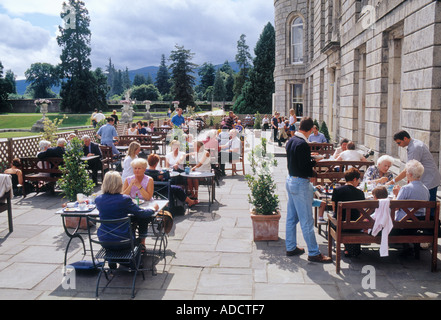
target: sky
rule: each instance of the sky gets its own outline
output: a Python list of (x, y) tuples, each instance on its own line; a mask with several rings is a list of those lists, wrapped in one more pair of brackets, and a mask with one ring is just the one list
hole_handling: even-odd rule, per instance
[[(92, 46), (91, 60), (93, 69), (100, 67), (104, 69), (111, 58), (116, 69), (125, 69), (134, 70), (149, 66), (159, 66), (162, 53), (167, 59), (176, 45), (182, 46), (195, 54), (192, 62), (199, 64), (210, 62), (216, 65), (234, 61), (237, 50), (237, 42), (242, 34), (246, 34), (246, 42), (250, 48), (250, 52), (254, 57), (254, 47), (268, 21), (274, 25), (274, 0), (132, 0), (128, 1), (114, 0), (83, 0), (91, 18)], [(24, 73), (33, 63), (40, 62), (58, 64), (61, 51), (56, 41), (59, 26), (65, 26), (60, 16), (64, 0), (0, 0), (0, 58), (5, 70), (12, 70), (19, 80), (24, 79)]]

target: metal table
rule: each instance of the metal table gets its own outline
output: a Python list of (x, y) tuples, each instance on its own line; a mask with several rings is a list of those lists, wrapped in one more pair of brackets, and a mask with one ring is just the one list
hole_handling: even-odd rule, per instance
[[(81, 232), (80, 229), (82, 219), (87, 219), (87, 216), (94, 217), (99, 217), (99, 212), (96, 208), (90, 211), (66, 211), (63, 209), (61, 209), (55, 213), (60, 214), (62, 220), (64, 229), (66, 234), (69, 238), (65, 251), (64, 260), (65, 267), (67, 263), (67, 256), (70, 245), (73, 239), (79, 238), (83, 246), (83, 255), (85, 256), (87, 251), (83, 236), (87, 234), (87, 229), (85, 232)], [(168, 204), (168, 200), (153, 200), (151, 201), (147, 201), (141, 204), (140, 207), (145, 208), (157, 203), (159, 207), (158, 212), (164, 209)], [(77, 225), (72, 233), (66, 225), (65, 218), (70, 217), (79, 218)]]

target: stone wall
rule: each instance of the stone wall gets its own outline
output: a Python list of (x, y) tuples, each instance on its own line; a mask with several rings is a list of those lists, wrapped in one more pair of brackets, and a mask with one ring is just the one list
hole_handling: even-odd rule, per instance
[[(304, 83), (304, 110), (306, 115), (327, 123), (334, 142), (346, 137), (355, 141), (361, 150), (374, 149), (376, 158), (384, 154), (390, 154), (396, 158), (398, 171), (406, 159), (406, 150), (397, 147), (393, 140), (393, 134), (402, 129), (407, 130), (411, 135), (427, 144), (438, 162), (441, 157), (440, 151), (441, 107), (441, 5), (440, 1), (418, 0), (409, 1), (399, 0), (339, 0), (301, 1), (275, 0), (276, 49), (276, 60), (275, 79), (276, 83), (275, 110), (286, 113), (290, 106), (290, 82)], [(290, 24), (293, 16), (302, 16), (304, 20), (304, 64), (291, 66), (289, 59), (290, 45)]]

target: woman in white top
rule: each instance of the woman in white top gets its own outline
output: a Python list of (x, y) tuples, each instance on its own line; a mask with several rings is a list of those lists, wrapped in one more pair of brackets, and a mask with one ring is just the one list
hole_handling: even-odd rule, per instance
[(132, 127), (127, 130), (127, 135), (138, 135), (138, 131), (136, 123), (132, 123), (131, 126)]
[[(196, 164), (191, 170), (193, 172), (211, 172), (211, 162), (210, 153), (205, 150), (203, 142), (199, 141), (196, 144), (196, 151), (194, 155), (195, 156)], [(198, 196), (199, 180), (194, 178), (188, 178), (187, 180), (188, 190), (190, 195), (190, 199), (197, 200)]]
[(351, 141), (347, 144), (347, 150), (342, 152), (336, 160), (339, 161), (367, 161), (366, 159), (362, 154), (355, 150), (355, 143)]
[(289, 122), (289, 131), (291, 132), (291, 136), (293, 136), (296, 129), (295, 125), (296, 119), (295, 110), (293, 109), (291, 109), (289, 113), (290, 113)]
[(133, 175), (134, 175), (133, 169), (131, 165), (132, 161), (138, 158), (138, 154), (140, 153), (141, 149), (141, 145), (137, 142), (133, 142), (129, 145), (128, 154), (123, 163), (123, 168), (122, 179), (123, 183), (125, 182), (127, 178)]
[(173, 140), (170, 144), (171, 148), (171, 152), (167, 154), (165, 159), (166, 161), (166, 167), (169, 168), (174, 169), (172, 170), (183, 172), (184, 170), (184, 164), (186, 155), (183, 151), (182, 153), (179, 149), (180, 147), (180, 142), (177, 140)]

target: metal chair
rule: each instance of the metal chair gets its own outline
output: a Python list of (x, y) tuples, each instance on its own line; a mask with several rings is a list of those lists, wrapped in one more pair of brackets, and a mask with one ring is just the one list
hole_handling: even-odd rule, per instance
[[(12, 209), (11, 194), (12, 190), (8, 190), (0, 199), (0, 212), (7, 211), (8, 218), (9, 232), (10, 233), (14, 232), (13, 231), (13, 224)], [(2, 202), (5, 201), (7, 202)]]
[[(87, 216), (88, 226), (88, 231), (92, 261), (97, 261), (97, 266), (100, 271), (98, 275), (96, 286), (96, 298), (99, 294), (100, 282), (103, 273), (107, 281), (106, 285), (102, 287), (104, 291), (115, 277), (116, 263), (127, 267), (127, 271), (134, 273), (131, 287), (111, 287), (114, 288), (131, 288), (131, 297), (135, 298), (135, 288), (138, 272), (141, 272), (143, 279), (145, 279), (144, 274), (140, 268), (141, 260), (142, 255), (140, 245), (135, 244), (134, 234), (132, 230), (132, 217), (130, 216), (121, 219), (109, 220), (104, 220)], [(100, 247), (95, 255), (94, 244)], [(91, 225), (95, 225), (96, 229), (91, 227)], [(98, 231), (93, 233), (92, 229)]]

